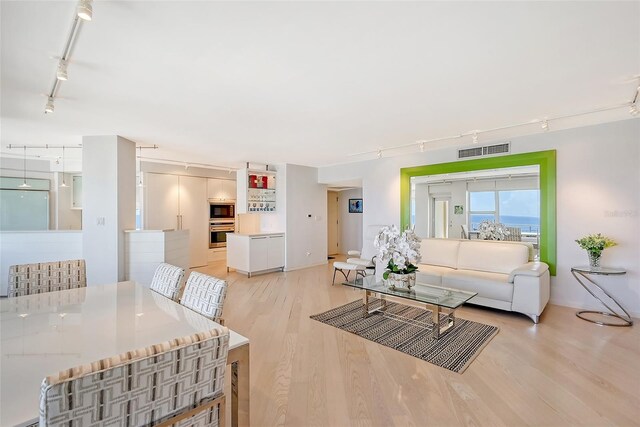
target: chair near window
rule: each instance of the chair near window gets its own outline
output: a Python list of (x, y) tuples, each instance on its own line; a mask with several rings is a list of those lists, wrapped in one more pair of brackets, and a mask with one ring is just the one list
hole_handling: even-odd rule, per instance
[(517, 227), (507, 227), (510, 233), (509, 235), (505, 237), (504, 241), (522, 241), (522, 239), (521, 228)]
[(224, 320), (222, 317), (223, 307), (226, 296), (227, 286), (227, 282), (215, 277), (196, 272), (192, 272), (189, 276), (180, 303), (184, 306), (220, 324), (224, 324)]
[(180, 287), (183, 276), (184, 278), (185, 269), (165, 263), (161, 263), (156, 269), (150, 286), (150, 289), (160, 294), (177, 302), (179, 299)]
[(227, 327), (220, 328), (194, 334), (66, 370), (45, 378), (42, 382), (40, 396), (40, 426), (82, 425), (87, 426), (127, 425), (136, 426), (225, 426), (225, 411), (224, 378), (228, 357), (229, 333)]
[(470, 239), (470, 233), (469, 235), (468, 225), (464, 224), (465, 225), (461, 225), (461, 230), (462, 228), (461, 234), (461, 238), (464, 239)]
[(83, 259), (51, 262), (15, 265), (9, 267), (8, 297), (15, 297), (43, 293), (86, 287), (86, 265)]

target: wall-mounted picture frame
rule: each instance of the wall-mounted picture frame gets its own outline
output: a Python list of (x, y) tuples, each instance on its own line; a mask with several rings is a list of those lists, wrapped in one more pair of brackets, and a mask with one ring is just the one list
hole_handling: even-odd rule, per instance
[(361, 199), (349, 199), (349, 213), (363, 213), (363, 200)]
[(454, 214), (458, 215), (462, 215), (464, 213), (464, 209), (462, 205), (455, 205), (454, 208)]

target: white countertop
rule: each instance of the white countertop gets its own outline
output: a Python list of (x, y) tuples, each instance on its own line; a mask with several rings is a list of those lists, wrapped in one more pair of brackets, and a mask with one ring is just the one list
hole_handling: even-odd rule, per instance
[(159, 229), (155, 230), (151, 229), (134, 229), (130, 230), (124, 230), (125, 233), (155, 233), (166, 232), (183, 231), (187, 231), (185, 230), (165, 229)]
[[(36, 418), (38, 414), (40, 385), (45, 376), (54, 374), (62, 370), (197, 332), (216, 328), (220, 325), (135, 282), (118, 283), (0, 300), (0, 336), (1, 352), (0, 393), (0, 426), (10, 426)], [(230, 330), (230, 348), (235, 348), (250, 342), (246, 338)]]
[(283, 235), (286, 233), (282, 232), (268, 232), (248, 233), (239, 233), (236, 232), (232, 233), (228, 233), (226, 234), (230, 235), (249, 237), (271, 236), (274, 235)]

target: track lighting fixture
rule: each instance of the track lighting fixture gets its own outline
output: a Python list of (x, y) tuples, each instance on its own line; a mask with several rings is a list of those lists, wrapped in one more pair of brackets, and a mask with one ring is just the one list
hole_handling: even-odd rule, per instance
[(477, 131), (474, 131), (472, 137), (472, 142), (475, 144), (479, 143), (478, 142), (478, 135)]
[(426, 143), (422, 142), (419, 144), (420, 152), (424, 152), (425, 148), (425, 144)]
[(69, 186), (66, 184), (65, 175), (65, 148), (63, 145), (62, 150), (62, 182), (60, 186), (61, 188), (65, 188)]
[(76, 12), (78, 17), (83, 20), (87, 21), (91, 21), (92, 19), (92, 7), (91, 0), (80, 0), (77, 6)]
[(378, 159), (382, 158), (382, 151), (380, 148), (377, 152), (377, 157)]
[(58, 65), (57, 71), (56, 73), (56, 77), (58, 80), (65, 81), (68, 79), (67, 70), (67, 63), (66, 61), (61, 59)]
[(638, 115), (638, 110), (635, 104), (632, 104), (629, 109), (629, 113), (634, 116)]
[(548, 131), (549, 129), (548, 119), (544, 119), (541, 125), (541, 127), (544, 131)]
[(47, 102), (45, 106), (45, 111), (44, 109), (45, 114), (54, 112), (54, 102), (53, 97), (49, 96)]
[(26, 178), (26, 148), (27, 150), (26, 144), (23, 148), (23, 183), (19, 185), (19, 188), (29, 188), (32, 186), (27, 183)]

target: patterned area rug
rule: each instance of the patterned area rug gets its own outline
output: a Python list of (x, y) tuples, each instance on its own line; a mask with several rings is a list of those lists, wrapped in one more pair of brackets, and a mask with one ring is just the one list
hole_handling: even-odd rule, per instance
[[(380, 313), (374, 313), (363, 319), (363, 300), (358, 300), (310, 317), (313, 319), (355, 334), (362, 337), (458, 373), (462, 373), (488, 343), (500, 331), (497, 327), (462, 319), (455, 318), (455, 327), (438, 340), (432, 338), (429, 329), (384, 316)], [(387, 312), (393, 314), (423, 322), (429, 322), (432, 315), (430, 310), (406, 306), (398, 303), (387, 302)], [(380, 300), (370, 300), (370, 310), (376, 307)]]

